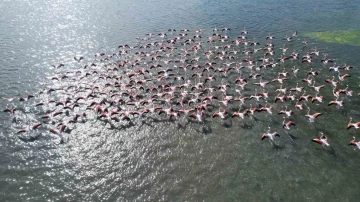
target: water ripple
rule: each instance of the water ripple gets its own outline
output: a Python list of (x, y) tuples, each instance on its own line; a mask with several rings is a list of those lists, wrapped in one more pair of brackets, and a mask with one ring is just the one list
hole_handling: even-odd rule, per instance
[[(347, 147), (348, 140), (357, 133), (352, 131), (345, 133), (343, 128), (347, 123), (349, 114), (359, 118), (360, 114), (356, 109), (338, 110), (334, 108), (326, 109), (328, 119), (324, 119), (322, 125), (334, 119), (339, 121), (324, 128), (314, 125), (294, 129), (291, 134), (281, 133), (281, 146), (273, 146), (267, 142), (261, 142), (260, 137), (269, 124), (273, 127), (280, 125), (280, 118), (263, 115), (256, 116), (257, 120), (222, 122), (212, 119), (206, 127), (197, 123), (170, 122), (166, 121), (148, 125), (140, 123), (133, 127), (114, 130), (103, 122), (97, 120), (77, 124), (70, 134), (66, 134), (66, 144), (61, 144), (61, 139), (44, 129), (26, 135), (22, 141), (15, 132), (23, 125), (31, 123), (47, 109), (35, 110), (29, 105), (18, 111), (20, 122), (12, 123), (7, 113), (0, 114), (0, 150), (3, 155), (0, 161), (0, 172), (3, 177), (0, 184), (0, 200), (5, 201), (42, 201), (46, 200), (97, 201), (200, 201), (204, 200), (225, 201), (242, 199), (264, 201), (328, 200), (351, 201), (359, 197), (358, 190), (359, 167), (358, 152)], [(137, 45), (136, 36), (144, 37), (147, 32), (157, 33), (172, 28), (203, 29), (209, 33), (215, 28), (231, 27), (233, 31), (228, 34), (232, 37), (239, 35), (239, 30), (248, 29), (257, 39), (270, 33), (280, 37), (275, 42), (281, 44), (282, 38), (296, 30), (300, 32), (355, 29), (360, 24), (359, 5), (351, 1), (330, 1), (325, 4), (321, 1), (240, 1), (229, 0), (221, 2), (205, 0), (165, 1), (118, 1), (112, 0), (102, 1), (68, 0), (46, 1), (42, 0), (29, 1), (1, 1), (0, 60), (0, 97), (9, 97), (36, 92), (45, 87), (49, 78), (57, 71), (51, 65), (65, 63), (68, 71), (78, 66), (72, 57), (82, 55), (89, 59), (96, 52), (114, 52), (119, 44)], [(338, 63), (359, 64), (358, 48), (324, 43), (308, 39), (312, 45), (336, 58)], [(320, 130), (327, 134), (333, 134), (331, 138), (333, 149), (328, 151), (309, 143), (315, 132)], [(360, 73), (355, 71), (349, 83), (358, 88)], [(360, 101), (358, 97), (344, 101), (351, 106), (359, 106)], [(12, 105), (1, 98), (0, 104), (3, 108)], [(306, 124), (306, 117), (299, 117), (294, 120)], [(273, 76), (277, 72), (270, 72), (268, 76)], [(32, 141), (34, 136), (39, 140)], [(294, 49), (301, 50), (298, 45)], [(314, 106), (314, 110), (322, 108)]]

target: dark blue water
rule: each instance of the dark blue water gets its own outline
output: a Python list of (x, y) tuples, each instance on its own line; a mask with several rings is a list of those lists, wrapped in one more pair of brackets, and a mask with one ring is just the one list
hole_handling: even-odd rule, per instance
[[(355, 91), (356, 95), (345, 99), (345, 106), (341, 109), (311, 105), (313, 111), (322, 110), (327, 115), (311, 124), (301, 115), (294, 118), (298, 125), (289, 132), (281, 128), (281, 116), (261, 114), (243, 121), (232, 121), (231, 127), (223, 127), (229, 122), (218, 119), (209, 119), (210, 126), (196, 123), (188, 123), (184, 120), (177, 122), (158, 122), (151, 125), (138, 125), (120, 130), (114, 130), (100, 121), (94, 120), (76, 126), (67, 136), (67, 142), (61, 145), (59, 136), (49, 133), (46, 127), (35, 132), (39, 140), (23, 142), (16, 133), (21, 126), (35, 121), (42, 111), (34, 110), (33, 103), (26, 105), (0, 100), (0, 108), (14, 105), (21, 108), (17, 123), (10, 120), (8, 113), (2, 112), (0, 116), (0, 201), (214, 201), (357, 201), (360, 172), (359, 151), (347, 145), (354, 135), (359, 138), (359, 130), (345, 130), (350, 116), (356, 121), (360, 120), (359, 78), (358, 65), (360, 61), (358, 57), (359, 47), (327, 43), (303, 37), (305, 32), (358, 29), (360, 22), (360, 1), (354, 1), (230, 1), (117, 1), (113, 0), (99, 1), (71, 0), (45, 1), (4, 1), (0, 3), (0, 71), (0, 97), (11, 97), (35, 93), (49, 85), (49, 80), (57, 71), (50, 65), (64, 63), (70, 69), (79, 67), (72, 57), (83, 55), (89, 63), (96, 52), (114, 53), (120, 44), (137, 45), (136, 37), (145, 37), (146, 33), (166, 32), (169, 28), (194, 30), (203, 28), (204, 32), (211, 35), (213, 28), (230, 27), (229, 37), (237, 37), (242, 29), (247, 29), (251, 36), (265, 44), (264, 37), (270, 33), (279, 37), (274, 41), (280, 48), (283, 42), (281, 38), (298, 30), (300, 40), (309, 40), (309, 47), (315, 47), (341, 64), (346, 63), (354, 66), (347, 84)], [(269, 126), (274, 130), (282, 131), (275, 147), (266, 141), (261, 141), (261, 136)], [(330, 138), (331, 148), (325, 148), (309, 141), (318, 135), (321, 130)], [(331, 75), (324, 71), (320, 78), (324, 80)], [(301, 45), (295, 45), (291, 48), (302, 52)], [(329, 87), (325, 95), (332, 95)], [(293, 86), (297, 83), (293, 80), (289, 83)], [(283, 71), (279, 68), (273, 71)]]

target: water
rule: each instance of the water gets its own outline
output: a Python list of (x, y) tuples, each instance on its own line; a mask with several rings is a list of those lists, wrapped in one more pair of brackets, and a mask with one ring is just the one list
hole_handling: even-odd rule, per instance
[[(359, 152), (347, 146), (353, 135), (358, 139), (359, 130), (345, 130), (349, 115), (355, 120), (360, 120), (357, 108), (360, 103), (359, 96), (345, 99), (345, 107), (340, 110), (334, 107), (325, 108), (326, 115), (310, 125), (304, 116), (295, 116), (294, 121), (299, 124), (289, 132), (281, 128), (281, 116), (261, 114), (256, 114), (255, 119), (233, 120), (230, 127), (224, 127), (229, 121), (209, 118), (210, 126), (193, 123), (163, 122), (133, 126), (122, 130), (113, 130), (99, 121), (92, 121), (77, 125), (71, 132), (66, 144), (59, 144), (60, 138), (44, 129), (37, 131), (41, 135), (38, 141), (22, 142), (15, 133), (22, 125), (10, 122), (8, 113), (0, 113), (0, 150), (2, 157), (0, 161), (0, 201), (42, 201), (46, 200), (91, 201), (109, 200), (113, 201), (271, 201), (355, 201), (359, 196)], [(214, 28), (231, 27), (229, 35), (234, 38), (244, 27), (259, 40), (269, 33), (280, 37), (291, 34), (296, 30), (301, 34), (306, 32), (357, 29), (360, 22), (359, 2), (347, 1), (314, 2), (310, 1), (230, 1), (127, 1), (43, 1), (32, 1), (1, 1), (0, 6), (2, 13), (0, 17), (0, 48), (1, 54), (0, 97), (9, 97), (37, 92), (55, 72), (51, 65), (61, 63), (75, 67), (74, 55), (92, 57), (95, 52), (113, 53), (119, 44), (136, 45), (135, 37), (150, 32), (162, 32), (170, 28), (195, 30), (200, 29), (210, 31)], [(348, 63), (354, 66), (347, 84), (359, 94), (359, 74), (357, 70), (359, 47), (325, 43), (308, 39), (311, 46), (315, 46), (330, 57), (335, 57), (338, 64)], [(259, 139), (268, 126), (281, 133), (277, 147)], [(326, 149), (309, 141), (318, 135), (319, 130), (330, 136), (331, 149)], [(30, 124), (41, 111), (33, 112), (31, 106), (25, 106), (21, 119)], [(4, 109), (9, 103), (1, 98), (0, 105)], [(321, 106), (311, 105), (313, 110), (324, 110)], [(331, 95), (331, 89), (326, 89), (325, 95)], [(319, 79), (326, 79), (326, 75), (320, 75)], [(290, 81), (291, 86), (295, 85), (295, 81)]]

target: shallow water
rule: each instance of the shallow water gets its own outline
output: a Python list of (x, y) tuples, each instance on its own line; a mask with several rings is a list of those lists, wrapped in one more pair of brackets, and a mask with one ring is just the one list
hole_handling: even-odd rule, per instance
[[(359, 96), (345, 97), (345, 106), (341, 109), (312, 104), (311, 111), (321, 110), (325, 115), (311, 125), (302, 114), (306, 112), (299, 113), (292, 119), (298, 125), (288, 132), (281, 128), (282, 117), (275, 114), (271, 116), (260, 113), (243, 121), (236, 119), (209, 119), (203, 124), (184, 120), (152, 122), (148, 125), (139, 123), (134, 126), (119, 130), (112, 129), (101, 121), (93, 120), (76, 126), (67, 137), (65, 144), (59, 144), (60, 138), (44, 129), (35, 132), (40, 135), (38, 140), (31, 142), (22, 142), (16, 133), (23, 123), (32, 123), (42, 112), (33, 110), (32, 105), (24, 105), (21, 115), (22, 123), (11, 123), (8, 113), (0, 113), (0, 151), (3, 155), (0, 159), (0, 201), (41, 201), (48, 200), (89, 201), (202, 201), (355, 201), (359, 196), (359, 151), (347, 146), (353, 135), (358, 139), (359, 130), (345, 130), (350, 116), (355, 120), (360, 120), (360, 114), (357, 109), (360, 104)], [(359, 2), (347, 1), (314, 2), (310, 1), (231, 1), (216, 2), (212, 1), (98, 1), (1, 1), (0, 6), (2, 13), (0, 17), (0, 69), (0, 97), (9, 97), (38, 92), (55, 72), (51, 65), (61, 63), (75, 68), (77, 64), (72, 57), (82, 55), (90, 59), (95, 52), (115, 53), (119, 44), (136, 45), (135, 36), (144, 37), (147, 32), (161, 32), (173, 28), (179, 30), (185, 28), (192, 30), (203, 29), (209, 34), (213, 28), (231, 27), (230, 36), (235, 38), (244, 27), (264, 45), (263, 37), (270, 33), (279, 37), (275, 41), (278, 47), (283, 43), (280, 38), (297, 30), (301, 40), (309, 40), (309, 47), (314, 47), (335, 59), (338, 65), (345, 63), (355, 66), (347, 83), (356, 93), (360, 93), (359, 84), (358, 57), (359, 47), (324, 42), (306, 38), (302, 33), (320, 31), (347, 30), (357, 29), (360, 22)], [(273, 146), (267, 141), (261, 141), (261, 134), (267, 131), (268, 126), (282, 134), (276, 141), (278, 146)], [(330, 138), (331, 148), (324, 148), (309, 141), (318, 135), (321, 130)], [(319, 75), (319, 80), (324, 80), (331, 75), (324, 67), (317, 66), (324, 74)], [(284, 67), (276, 67), (275, 72), (267, 72), (268, 79), (273, 77)], [(286, 85), (295, 87), (297, 77), (292, 77)], [(331, 95), (331, 88), (324, 88), (325, 97)], [(1, 98), (0, 105), (4, 109), (9, 103)], [(302, 46), (298, 45), (290, 48), (302, 51)], [(304, 78), (306, 73), (301, 73), (298, 78)], [(285, 67), (290, 70), (292, 63)], [(255, 91), (249, 87), (249, 92)]]
[(306, 36), (324, 41), (325, 42), (332, 43), (336, 43), (340, 44), (356, 46), (360, 46), (360, 31), (358, 30), (350, 30), (342, 31), (338, 30), (336, 31), (316, 32), (311, 32), (306, 34)]

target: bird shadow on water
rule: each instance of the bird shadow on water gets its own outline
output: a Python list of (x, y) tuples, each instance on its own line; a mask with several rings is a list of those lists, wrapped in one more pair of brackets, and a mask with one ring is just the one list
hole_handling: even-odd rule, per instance
[(331, 148), (327, 149), (327, 152), (331, 155), (335, 157), (338, 155), (336, 155), (336, 151), (333, 147), (329, 147)]
[(295, 144), (297, 139), (299, 138), (293, 135), (289, 133), (291, 132), (286, 131), (284, 134), (288, 135), (290, 139), (291, 142)]
[(136, 126), (136, 124), (132, 121), (128, 121), (127, 123), (119, 125), (116, 125), (111, 122), (107, 120), (102, 120), (102, 121), (104, 124), (105, 125), (109, 124), (110, 128), (107, 129), (110, 130), (125, 130), (130, 128), (134, 126)]
[(293, 135), (289, 134), (288, 134), (291, 139), (292, 142), (296, 142), (294, 141), (298, 139), (299, 138)]
[(258, 117), (252, 116), (252, 120), (256, 122), (257, 122), (261, 119), (256, 118)]
[(222, 122), (222, 126), (224, 126), (226, 128), (231, 128), (233, 125), (232, 119), (227, 119), (229, 120), (225, 120)]
[(315, 149), (319, 152), (324, 152), (324, 149), (326, 153), (334, 157), (337, 157), (336, 151), (333, 147), (329, 146), (331, 147), (326, 147), (322, 146), (322, 147)]
[(210, 124), (206, 123), (205, 122), (203, 126), (202, 124), (202, 127), (198, 129), (196, 128), (194, 128), (194, 130), (201, 134), (206, 135), (208, 135), (212, 133), (213, 132)]
[(141, 124), (138, 126), (137, 131), (140, 131), (144, 125), (152, 128), (155, 126), (145, 120), (143, 119), (142, 119), (140, 120)]
[(272, 195), (269, 197), (269, 201), (272, 202), (274, 202), (283, 201), (277, 197), (278, 196)]
[(155, 123), (162, 123), (172, 121), (169, 119), (161, 119), (154, 117), (147, 117), (150, 119)]
[(188, 122), (184, 123), (177, 122), (177, 126), (176, 124), (178, 130), (185, 130), (188, 124)]
[(122, 130), (126, 130), (134, 126), (136, 126), (136, 124), (131, 121), (127, 123), (127, 124), (119, 126), (120, 127), (115, 127), (114, 129)]
[(18, 140), (19, 139), (24, 142), (26, 143), (31, 142), (33, 142), (39, 140), (39, 139), (41, 135), (42, 134), (37, 134), (36, 136), (32, 136), (28, 137), (18, 136)]
[(240, 126), (240, 127), (244, 129), (251, 130), (252, 129), (254, 125), (252, 124), (248, 124), (243, 122)]
[(202, 127), (202, 131), (204, 135), (207, 135), (212, 133), (212, 129), (210, 125), (206, 125)]
[(272, 146), (275, 150), (282, 150), (286, 148), (285, 145), (281, 145), (276, 142), (271, 142)]

